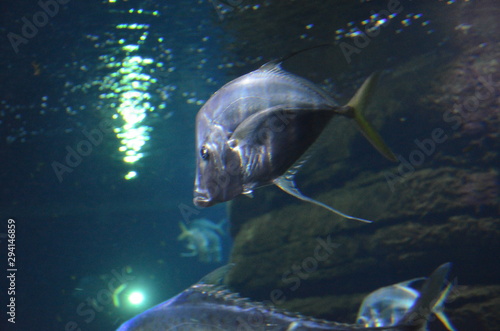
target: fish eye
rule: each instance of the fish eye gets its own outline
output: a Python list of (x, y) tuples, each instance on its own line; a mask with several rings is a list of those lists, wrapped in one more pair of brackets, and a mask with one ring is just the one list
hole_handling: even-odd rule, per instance
[(205, 146), (201, 146), (203, 147), (200, 150), (200, 155), (203, 160), (208, 160), (209, 156), (209, 154), (208, 150)]

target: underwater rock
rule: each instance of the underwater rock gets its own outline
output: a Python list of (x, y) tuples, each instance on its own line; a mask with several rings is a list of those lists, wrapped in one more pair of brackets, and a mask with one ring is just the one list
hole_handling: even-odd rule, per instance
[[(334, 217), (324, 210), (296, 201), (273, 187), (256, 190), (254, 199), (238, 198), (230, 206), (231, 231), (234, 241), (231, 261), (237, 263), (229, 275), (230, 285), (245, 296), (260, 300), (269, 300), (281, 307), (317, 317), (353, 323), (362, 297), (375, 289), (428, 273), (444, 261), (453, 261), (452, 278), (456, 275), (456, 289), (445, 304), (445, 311), (457, 330), (489, 330), (500, 324), (500, 317), (494, 313), (500, 311), (498, 265), (495, 252), (500, 251), (499, 187), (500, 141), (500, 44), (498, 37), (498, 22), (487, 29), (484, 22), (491, 21), (491, 11), (499, 11), (494, 1), (456, 6), (444, 28), (455, 31), (449, 41), (456, 49), (417, 55), (398, 65), (384, 77), (367, 112), (367, 116), (399, 157), (398, 164), (389, 164), (363, 146), (363, 138), (345, 122), (335, 123), (330, 141), (325, 142), (297, 176), (297, 183), (305, 194), (351, 215), (373, 220), (374, 224), (362, 224)], [(493, 37), (491, 29), (497, 32)]]

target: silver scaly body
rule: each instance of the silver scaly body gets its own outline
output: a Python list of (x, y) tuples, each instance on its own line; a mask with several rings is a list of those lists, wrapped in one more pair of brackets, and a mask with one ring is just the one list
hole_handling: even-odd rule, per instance
[(377, 134), (359, 113), (365, 106), (376, 84), (378, 75), (371, 75), (347, 105), (341, 107), (326, 93), (310, 81), (282, 70), (277, 63), (269, 63), (256, 70), (227, 83), (212, 96), (199, 111), (196, 118), (196, 134), (197, 166), (193, 203), (200, 207), (207, 207), (230, 200), (241, 194), (251, 194), (254, 189), (273, 184), (297, 198), (313, 203), (329, 210), (343, 217), (365, 222), (369, 221), (346, 215), (322, 203), (306, 197), (299, 192), (293, 180), (294, 175), (309, 155), (308, 151), (325, 129), (330, 120), (338, 115), (354, 119), (369, 141), (384, 155), (392, 160), (396, 159)]
[[(434, 302), (439, 297), (441, 289), (446, 279), (446, 275), (450, 267), (449, 263), (441, 266), (432, 274), (423, 286), (422, 294), (413, 306), (397, 325), (388, 327), (372, 328), (366, 328), (360, 325), (343, 324), (306, 317), (242, 298), (219, 285), (206, 283), (202, 280), (173, 298), (152, 308), (124, 323), (117, 331), (240, 331), (284, 331), (329, 330), (333, 331), (366, 330), (373, 330), (416, 331), (425, 330), (426, 324)], [(220, 270), (226, 268), (221, 272), (226, 272), (228, 267), (221, 267), (205, 278), (211, 278), (211, 274), (220, 274)]]

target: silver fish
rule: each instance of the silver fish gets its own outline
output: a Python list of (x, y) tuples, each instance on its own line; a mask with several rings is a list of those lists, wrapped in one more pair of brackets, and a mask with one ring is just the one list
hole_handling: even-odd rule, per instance
[(117, 331), (158, 331), (162, 330), (189, 331), (234, 331), (238, 330), (259, 331), (283, 331), (330, 330), (335, 331), (368, 330), (416, 331), (425, 330), (428, 319), (432, 309), (429, 309), (437, 298), (446, 279), (451, 264), (447, 263), (436, 269), (423, 286), (421, 295), (412, 307), (396, 326), (373, 328), (365, 328), (364, 326), (339, 323), (316, 319), (292, 313), (263, 304), (250, 301), (232, 293), (222, 286), (220, 280), (222, 275), (228, 270), (228, 266), (221, 267), (213, 272), (197, 283), (173, 298), (144, 312), (121, 325)]
[(327, 93), (310, 81), (285, 71), (280, 66), (280, 62), (270, 62), (258, 69), (229, 82), (211, 96), (198, 113), (196, 119), (196, 134), (197, 166), (194, 190), (194, 205), (204, 207), (231, 200), (240, 194), (251, 195), (253, 190), (259, 187), (273, 184), (295, 197), (318, 205), (346, 218), (366, 222), (370, 221), (346, 215), (325, 204), (304, 196), (297, 188), (293, 179), (295, 174), (310, 155), (308, 151), (332, 118), (338, 115), (354, 119), (363, 133), (380, 153), (394, 162), (396, 158), (376, 132), (362, 116), (361, 113), (374, 89), (378, 76), (374, 74), (368, 78), (347, 105), (339, 106)]
[(225, 235), (224, 227), (226, 223), (226, 219), (217, 224), (207, 219), (196, 219), (188, 224), (187, 226), (181, 222), (179, 223), (182, 233), (178, 236), (178, 240), (187, 240), (187, 248), (189, 252), (180, 254), (184, 257), (189, 257), (198, 256), (199, 261), (206, 263), (220, 262), (222, 258), (222, 251), (221, 236)]
[[(380, 288), (366, 296), (361, 305), (358, 314), (357, 323), (366, 327), (376, 327), (396, 325), (404, 316), (407, 312), (415, 303), (421, 293), (409, 285), (415, 282), (423, 280), (426, 278), (416, 278), (411, 280)], [(451, 282), (443, 291), (438, 299), (433, 306), (432, 311), (449, 331), (456, 331), (444, 312), (444, 302), (448, 295), (452, 287)]]

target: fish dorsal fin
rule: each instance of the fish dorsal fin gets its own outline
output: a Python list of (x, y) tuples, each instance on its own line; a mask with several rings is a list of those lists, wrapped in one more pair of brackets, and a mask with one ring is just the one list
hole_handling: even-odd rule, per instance
[(303, 49), (289, 53), (289, 54), (277, 59), (273, 60), (270, 61), (264, 64), (260, 67), (261, 70), (279, 72), (285, 71), (281, 68), (281, 64), (289, 59), (294, 57), (300, 54), (317, 48), (328, 47), (336, 46), (335, 44), (331, 43), (324, 43), (326, 44), (321, 44), (313, 46)]
[(413, 283), (419, 281), (424, 280), (427, 278), (425, 277), (419, 277), (409, 280), (405, 281), (395, 284), (395, 286), (403, 287), (407, 288)]
[(221, 285), (223, 285), (225, 277), (227, 274), (235, 265), (234, 263), (230, 263), (216, 269), (205, 276), (197, 283), (200, 284)]
[(181, 233), (177, 238), (179, 241), (184, 239), (189, 236), (190, 232), (188, 228), (187, 228), (183, 222), (179, 222), (179, 226), (182, 232)]
[(284, 72), (284, 71), (281, 67), (281, 62), (274, 61), (270, 61), (262, 65), (259, 69), (263, 71), (272, 72)]
[(287, 193), (301, 200), (309, 202), (315, 204), (328, 210), (344, 218), (355, 220), (367, 223), (371, 223), (372, 221), (351, 216), (343, 213), (323, 203), (303, 195), (298, 189), (295, 184), (293, 177), (281, 176), (272, 181), (274, 184)]
[(420, 295), (414, 304), (404, 316), (398, 325), (409, 325), (419, 327), (423, 330), (429, 318), (429, 316), (433, 311), (436, 303), (442, 295), (441, 289), (446, 280), (446, 277), (451, 267), (451, 263), (445, 263), (436, 269), (423, 285), (421, 291)]
[(324, 43), (326, 44), (321, 44), (313, 46), (307, 48), (292, 52), (280, 58), (268, 62), (261, 66), (261, 69), (270, 70), (282, 70), (280, 65), (284, 62), (291, 58), (292, 58), (302, 53), (318, 48), (326, 47), (330, 47), (337, 46), (333, 43)]

